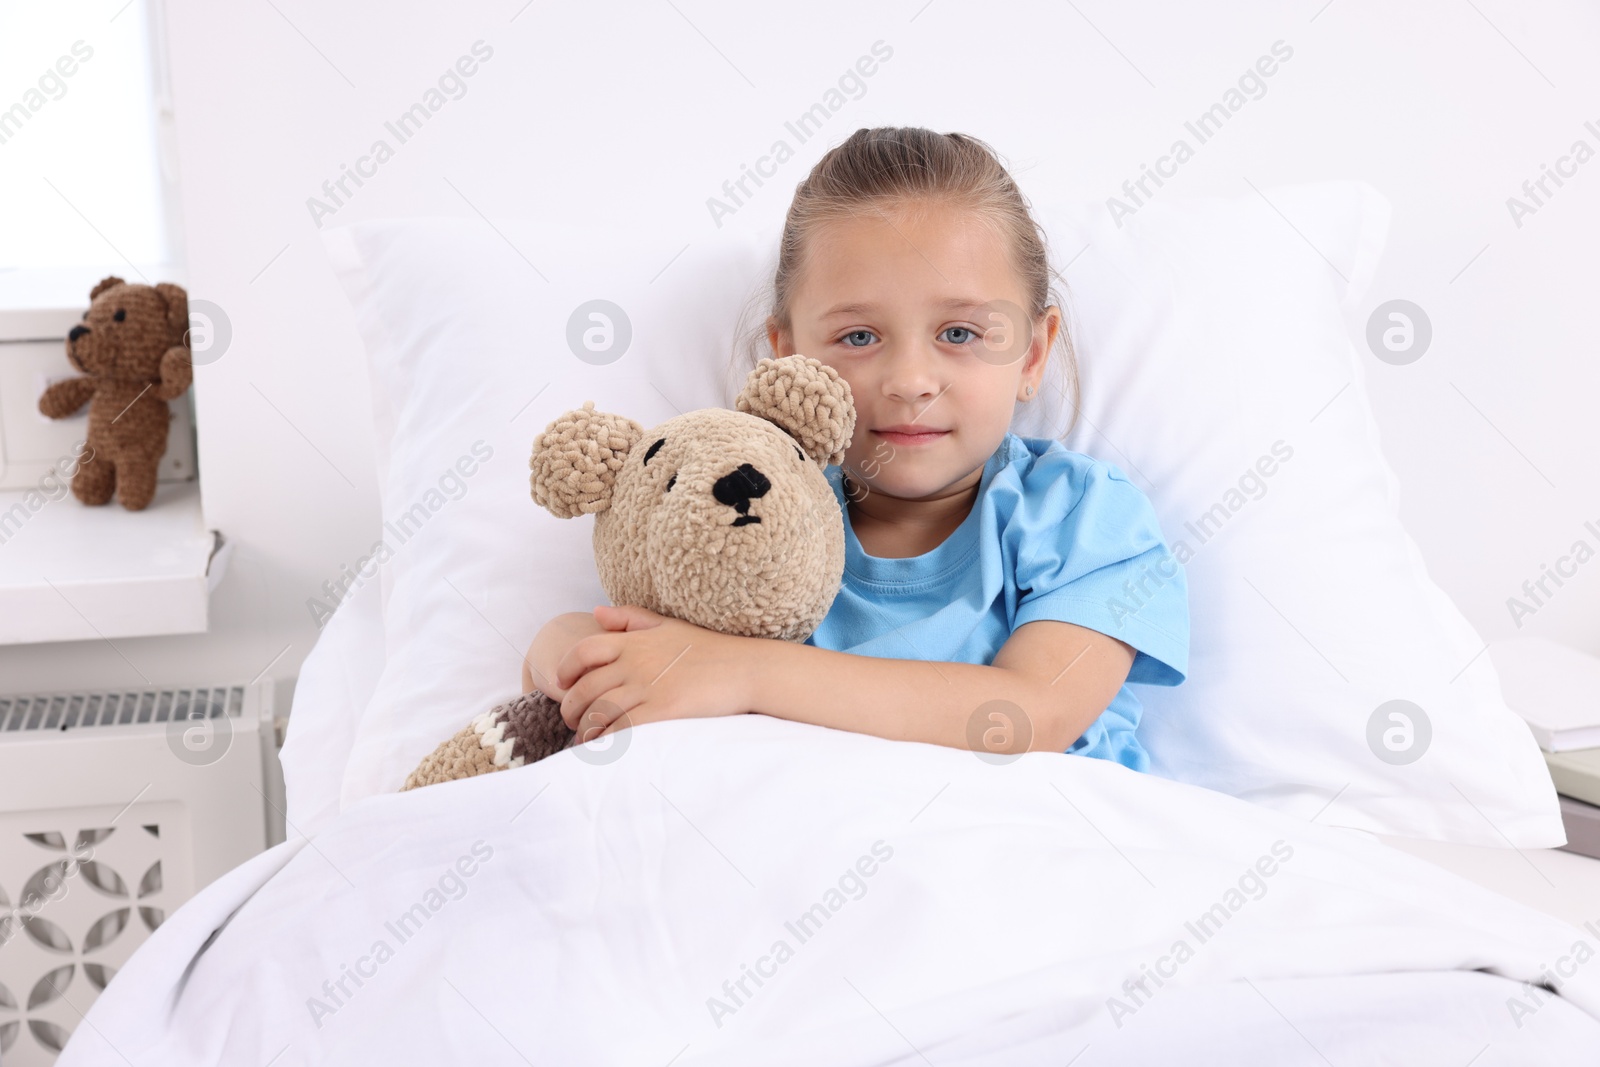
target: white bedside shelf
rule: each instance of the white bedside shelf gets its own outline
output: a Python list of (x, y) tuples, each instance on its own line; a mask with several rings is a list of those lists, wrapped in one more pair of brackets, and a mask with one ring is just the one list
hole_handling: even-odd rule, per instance
[(197, 481), (161, 484), (152, 503), (142, 512), (128, 512), (115, 502), (99, 507), (85, 507), (68, 493), (30, 513), (25, 489), (0, 492), (0, 645), (205, 632), (208, 624), (209, 593), (224, 572), (230, 547), (221, 536), (205, 527)]

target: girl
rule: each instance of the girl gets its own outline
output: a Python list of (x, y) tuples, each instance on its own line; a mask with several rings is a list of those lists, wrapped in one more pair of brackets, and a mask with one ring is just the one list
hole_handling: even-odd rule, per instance
[(564, 719), (586, 740), (645, 721), (752, 711), (890, 738), (931, 742), (999, 756), (1035, 750), (1075, 752), (1146, 770), (1149, 762), (1136, 734), (1141, 705), (1126, 683), (1179, 685), (1187, 674), (1188, 619), (1185, 575), (1166, 547), (1150, 501), (1115, 466), (1066, 449), (1057, 439), (1015, 436), (1010, 421), (1038, 392), (1052, 348), (1061, 340), (1075, 380), (1042, 235), (1012, 178), (983, 141), (919, 128), (861, 129), (826, 154), (797, 188), (783, 231), (765, 340), (774, 355), (804, 353), (832, 366), (851, 386), (858, 422), (843, 464), (827, 468), (845, 520), (846, 562), (841, 591), (817, 631), (803, 644), (719, 634), (633, 606), (602, 607), (553, 619), (530, 648), (523, 682), (561, 700)]

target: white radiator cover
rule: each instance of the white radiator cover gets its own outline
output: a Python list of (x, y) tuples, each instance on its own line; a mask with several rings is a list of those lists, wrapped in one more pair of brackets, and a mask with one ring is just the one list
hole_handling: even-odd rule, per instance
[(51, 1064), (84, 1012), (151, 931), (199, 889), (281, 837), (281, 782), (273, 717), (273, 682), (253, 684), (0, 697), (0, 1065), (11, 1067)]

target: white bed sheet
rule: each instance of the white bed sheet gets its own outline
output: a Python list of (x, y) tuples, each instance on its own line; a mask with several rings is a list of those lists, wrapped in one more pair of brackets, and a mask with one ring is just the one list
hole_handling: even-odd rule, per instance
[[(1521, 987), (1587, 934), (1354, 832), (1313, 826), (1225, 796), (1096, 761), (1042, 752), (996, 768), (967, 753), (748, 716), (642, 726), (614, 762), (586, 764), (575, 750), (517, 771), (363, 801), (225, 876), (168, 920), (98, 1001), (59, 1063), (408, 1062), (473, 1063), (528, 1059), (568, 1064), (897, 1063), (1138, 1063), (1160, 1056), (1188, 1063), (1589, 1063), (1600, 1043), (1600, 964), (1578, 969), (1556, 999)], [(895, 851), (808, 941), (718, 1027), (708, 1000), (723, 990), (880, 838)], [(1160, 960), (1198, 917), (1280, 840), (1295, 851), (1206, 942), (1142, 1003), (1120, 985)], [(410, 908), (480, 840), (495, 850), (403, 945), (384, 925)], [(396, 941), (392, 956), (336, 1001), (323, 984), (343, 978), (379, 940)], [(295, 702), (346, 691), (323, 674)], [(358, 630), (330, 629), (329, 650)], [(1114, 1018), (1110, 997), (1136, 1011)], [(1513, 1017), (1512, 997), (1534, 1009)]]

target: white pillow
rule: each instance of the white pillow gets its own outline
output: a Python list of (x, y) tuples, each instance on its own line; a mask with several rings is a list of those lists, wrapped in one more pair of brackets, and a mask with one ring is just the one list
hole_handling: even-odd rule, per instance
[[(1387, 222), (1387, 203), (1365, 184), (1337, 182), (1266, 190), (1237, 200), (1151, 202), (1117, 229), (1099, 206), (1040, 207), (1059, 266), (1083, 250), (1067, 274), (1084, 391), (1083, 417), (1066, 444), (1114, 463), (1151, 496), (1170, 545), (1188, 542), (1192, 642), (1190, 678), (1179, 688), (1139, 687), (1146, 711), (1140, 730), (1156, 772), (1328, 822), (1384, 833), (1494, 846), (1543, 847), (1564, 841), (1553, 791), (1526, 730), (1504, 707), (1482, 642), (1428, 575), (1396, 516), (1394, 476), (1383, 459), (1345, 320), (1375, 268)], [(344, 803), (395, 789), (418, 760), (475, 713), (518, 692), (521, 654), (545, 618), (605, 602), (592, 564), (591, 521), (554, 519), (528, 499), (526, 457), (533, 437), (554, 416), (589, 399), (649, 426), (682, 410), (729, 403), (742, 374), (726, 374), (734, 322), (770, 274), (776, 235), (729, 228), (682, 251), (658, 241), (597, 250), (591, 237), (533, 223), (417, 219), (324, 230), (326, 247), (355, 307), (368, 348), (381, 423), (394, 435), (384, 491), (386, 668), (358, 730), (343, 784)], [(600, 297), (626, 308), (633, 339), (615, 364), (590, 366), (565, 339), (575, 307)], [(1403, 741), (1403, 722), (1372, 715), (1396, 698), (1425, 708), (1430, 740), (1413, 711), (1414, 763), (1385, 762), (1384, 733)], [(1052, 433), (1047, 382), (1044, 404), (1028, 408), (1017, 433)], [(1203, 545), (1188, 527), (1221, 501), (1227, 518)], [(1239, 490), (1257, 464), (1273, 471), (1259, 500)]]
[[(1549, 847), (1565, 841), (1553, 786), (1528, 729), (1504, 704), (1485, 643), (1431, 577), (1398, 516), (1399, 483), (1381, 452), (1363, 373), (1373, 354), (1351, 342), (1366, 331), (1357, 307), (1379, 261), (1389, 219), (1389, 203), (1368, 184), (1342, 181), (1268, 189), (1234, 199), (1154, 200), (1117, 228), (1102, 206), (1041, 207), (1058, 254), (1077, 257), (1068, 274), (1083, 383), (1082, 417), (1065, 444), (1119, 465), (1152, 499), (1172, 552), (1184, 561), (1191, 603), (1190, 674), (1179, 688), (1143, 687), (1141, 732), (1154, 772), (1326, 822), (1384, 833), (1496, 847)], [(1059, 432), (1065, 423), (1044, 423), (1038, 433)]]
[(303, 664), (294, 688), (292, 707), (280, 756), (285, 783), (287, 829), (291, 836), (312, 835), (341, 812), (342, 783), (360, 720), (385, 666), (384, 626), (378, 582), (356, 585), (339, 603)]

